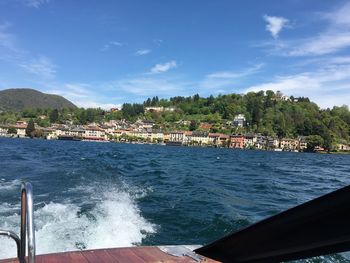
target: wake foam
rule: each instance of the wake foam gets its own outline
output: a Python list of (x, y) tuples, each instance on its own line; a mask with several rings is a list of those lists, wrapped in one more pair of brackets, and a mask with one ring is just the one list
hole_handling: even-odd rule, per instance
[[(36, 236), (37, 254), (41, 254), (84, 249), (88, 249), (131, 246), (140, 244), (147, 235), (156, 232), (156, 227), (145, 219), (142, 216), (139, 209), (136, 204), (135, 199), (128, 192), (115, 190), (108, 193), (95, 189), (95, 196), (89, 197), (96, 200), (89, 211), (84, 211), (81, 206), (71, 203), (58, 203), (50, 202), (35, 211)], [(16, 248), (14, 242), (3, 236), (0, 240), (0, 258), (16, 257)], [(0, 228), (12, 230), (19, 233), (19, 214), (13, 214), (5, 217), (0, 216)]]

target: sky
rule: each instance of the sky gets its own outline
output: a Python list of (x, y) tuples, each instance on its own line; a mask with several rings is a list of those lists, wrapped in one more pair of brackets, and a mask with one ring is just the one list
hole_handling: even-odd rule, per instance
[(43, 92), (62, 95), (80, 107), (97, 107), (108, 108), (118, 106), (126, 102), (142, 102), (149, 97), (168, 98), (174, 96), (190, 96), (196, 94), (203, 96), (265, 90), (280, 90), (283, 94), (308, 97), (323, 108), (350, 104), (350, 1), (338, 0), (327, 1), (313, 0), (261, 0), (234, 1), (230, 0), (137, 0), (0, 0), (0, 90), (11, 88), (33, 88)]

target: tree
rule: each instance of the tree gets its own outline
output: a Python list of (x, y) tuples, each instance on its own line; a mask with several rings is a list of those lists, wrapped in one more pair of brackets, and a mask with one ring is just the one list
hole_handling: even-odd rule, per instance
[(307, 146), (307, 151), (311, 151), (311, 152), (315, 151), (315, 148), (324, 144), (324, 141), (322, 137), (318, 135), (311, 135), (306, 138)]
[(33, 135), (34, 131), (35, 131), (35, 127), (33, 119), (30, 119), (30, 120), (25, 130), (26, 136), (31, 137), (32, 139)]
[(17, 129), (14, 127), (9, 127), (7, 131), (7, 134), (17, 134)]
[(50, 123), (56, 123), (58, 121), (59, 115), (58, 111), (59, 110), (56, 109), (52, 110), (49, 117), (50, 119)]
[(191, 131), (195, 131), (198, 127), (199, 126), (197, 122), (194, 120), (193, 119), (190, 123), (189, 130)]

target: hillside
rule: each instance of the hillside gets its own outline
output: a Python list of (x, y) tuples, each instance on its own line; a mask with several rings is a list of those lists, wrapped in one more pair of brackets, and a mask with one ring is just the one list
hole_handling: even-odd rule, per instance
[(0, 91), (0, 110), (7, 111), (21, 111), (27, 108), (39, 108), (43, 109), (50, 108), (54, 109), (73, 108), (77, 107), (71, 102), (63, 97), (58, 95), (46, 94), (33, 89), (8, 89)]

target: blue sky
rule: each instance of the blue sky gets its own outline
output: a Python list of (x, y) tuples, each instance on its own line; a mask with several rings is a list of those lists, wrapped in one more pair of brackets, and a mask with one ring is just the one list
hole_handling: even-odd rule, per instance
[(122, 1), (108, 0), (0, 0), (0, 89), (15, 88), (33, 88), (45, 92), (63, 95), (81, 107), (101, 107), (106, 108), (126, 102), (141, 102), (148, 97), (157, 96), (164, 98), (181, 95), (186, 96), (198, 93), (202, 96), (264, 90), (281, 90), (285, 95), (308, 96), (322, 107), (350, 104), (350, 1), (292, 0), (280, 1), (184, 0), (169, 1), (159, 0), (144, 1), (129, 0)]

